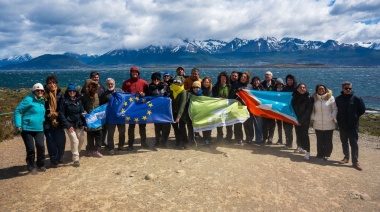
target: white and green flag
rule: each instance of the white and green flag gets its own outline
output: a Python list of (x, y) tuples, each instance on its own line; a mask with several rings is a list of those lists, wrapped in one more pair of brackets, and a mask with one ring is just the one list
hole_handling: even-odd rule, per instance
[(208, 130), (211, 130), (217, 127), (224, 126), (232, 125), (236, 123), (242, 123), (246, 121), (249, 117), (249, 113), (246, 107), (236, 100), (228, 99), (223, 99), (204, 96), (200, 96), (190, 95), (190, 100), (189, 113), (195, 133), (196, 132)]

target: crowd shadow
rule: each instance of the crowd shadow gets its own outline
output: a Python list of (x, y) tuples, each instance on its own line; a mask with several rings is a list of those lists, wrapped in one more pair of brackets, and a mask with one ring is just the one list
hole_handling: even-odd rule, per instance
[(8, 167), (0, 169), (0, 180), (4, 180), (19, 177), (21, 177), (29, 174), (29, 173), (26, 168), (26, 165), (18, 165), (20, 166), (16, 166)]

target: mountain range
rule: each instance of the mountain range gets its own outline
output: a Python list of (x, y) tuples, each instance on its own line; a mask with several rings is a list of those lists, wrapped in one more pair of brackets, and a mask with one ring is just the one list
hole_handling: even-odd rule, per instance
[(128, 66), (132, 64), (150, 66), (178, 65), (205, 66), (253, 66), (283, 64), (320, 64), (330, 66), (380, 66), (380, 44), (370, 42), (349, 44), (341, 43), (334, 40), (320, 41), (307, 41), (296, 38), (283, 38), (280, 40), (270, 37), (251, 40), (236, 38), (229, 42), (211, 39), (202, 41), (196, 40), (184, 39), (182, 45), (170, 46), (155, 46), (151, 45), (142, 49), (118, 49), (107, 52), (102, 55), (94, 55), (70, 53), (68, 52), (61, 55), (53, 55), (47, 54), (34, 58), (28, 54), (0, 60), (0, 69), (61, 69)]

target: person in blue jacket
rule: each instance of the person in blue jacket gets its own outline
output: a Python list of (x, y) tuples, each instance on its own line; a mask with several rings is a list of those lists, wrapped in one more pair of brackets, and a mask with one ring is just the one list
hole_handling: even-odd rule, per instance
[[(42, 172), (46, 171), (45, 164), (45, 154), (44, 135), (44, 131), (43, 127), (45, 111), (44, 104), (45, 101), (43, 96), (44, 92), (44, 86), (40, 83), (36, 83), (33, 87), (32, 92), (19, 103), (14, 112), (14, 120), (15, 126), (18, 132), (20, 132), (26, 148), (26, 159), (27, 167), (28, 171), (32, 174), (37, 174), (39, 170)], [(37, 149), (37, 159), (35, 162), (35, 149)]]

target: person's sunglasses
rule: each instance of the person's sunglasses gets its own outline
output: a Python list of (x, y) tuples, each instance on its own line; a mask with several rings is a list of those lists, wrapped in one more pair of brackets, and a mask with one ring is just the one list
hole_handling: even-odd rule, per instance
[(352, 90), (352, 88), (346, 87), (346, 88), (343, 89), (347, 90)]
[(42, 92), (43, 94), (44, 90), (34, 90), (37, 92)]

